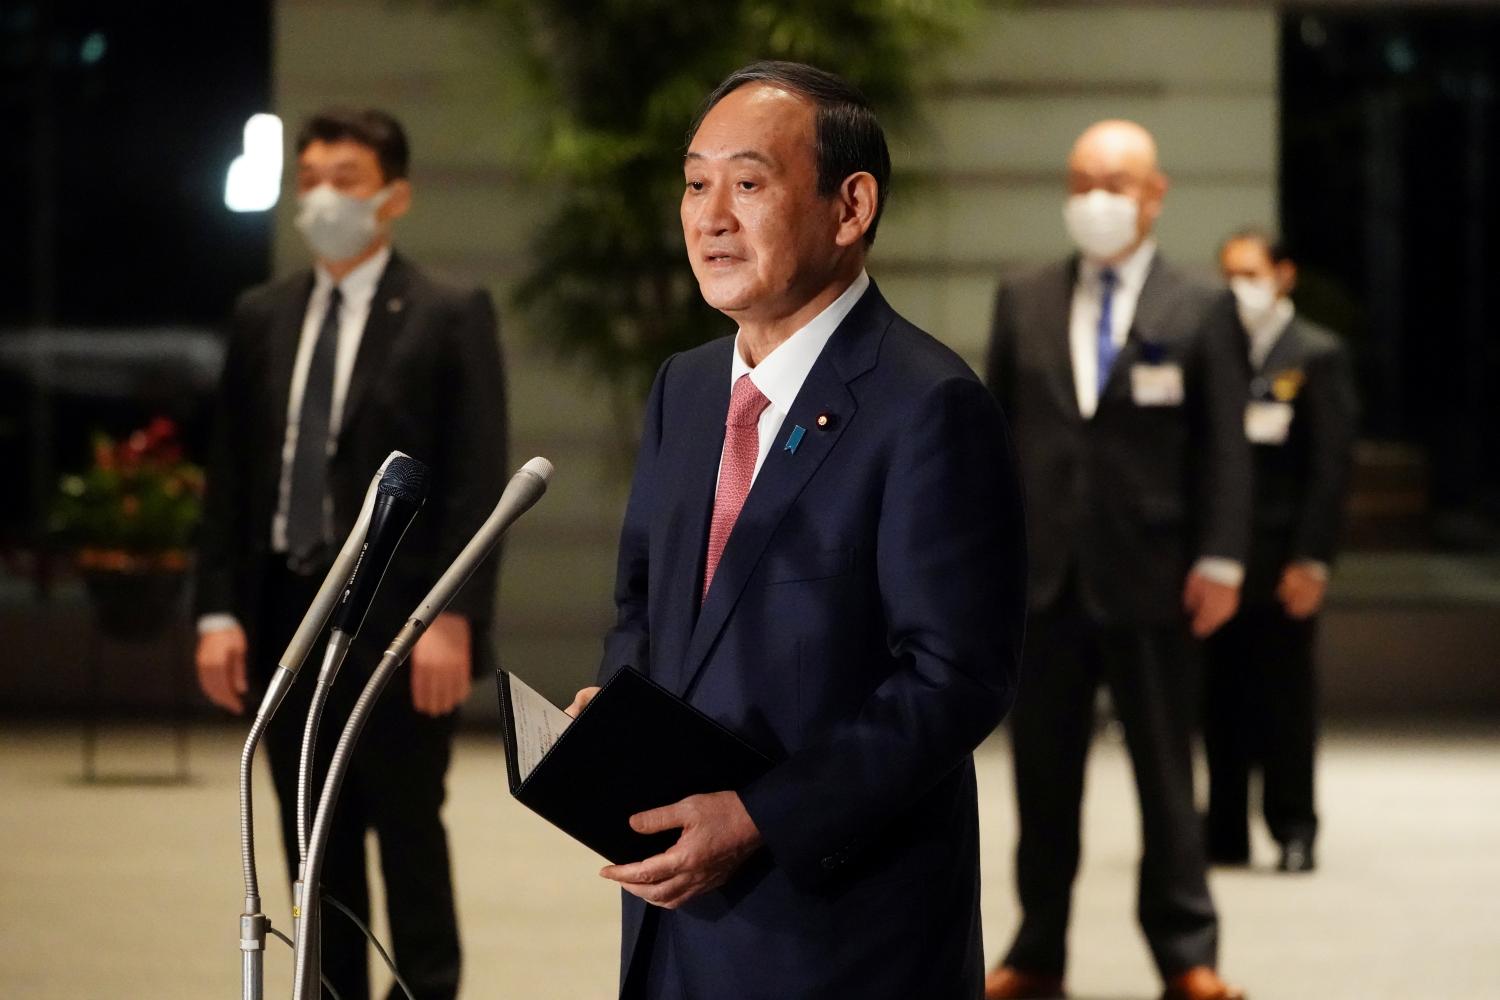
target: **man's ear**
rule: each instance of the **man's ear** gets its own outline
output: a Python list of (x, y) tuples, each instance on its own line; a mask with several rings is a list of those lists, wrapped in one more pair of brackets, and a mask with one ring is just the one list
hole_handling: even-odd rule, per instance
[(390, 222), (402, 217), (410, 210), (412, 199), (412, 188), (410, 182), (406, 179), (402, 178), (394, 181), (389, 184), (390, 195), (380, 207), (377, 213), (377, 218), (382, 222)]
[(863, 242), (866, 234), (874, 222), (879, 196), (878, 184), (871, 173), (862, 171), (850, 175), (843, 181), (835, 195), (838, 208), (837, 220), (838, 224), (835, 240), (836, 245), (843, 247), (852, 246)]
[(1298, 273), (1296, 265), (1290, 260), (1282, 260), (1274, 265), (1274, 271), (1278, 288), (1282, 295), (1290, 295), (1296, 286)]
[(1140, 204), (1140, 215), (1138, 221), (1138, 234), (1143, 237), (1151, 232), (1160, 216), (1165, 195), (1170, 185), (1168, 177), (1161, 170), (1156, 170), (1148, 177), (1143, 186)]

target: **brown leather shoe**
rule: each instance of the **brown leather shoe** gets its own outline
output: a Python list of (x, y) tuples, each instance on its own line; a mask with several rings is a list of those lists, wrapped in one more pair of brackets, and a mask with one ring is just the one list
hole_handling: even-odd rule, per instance
[(1225, 983), (1212, 968), (1199, 965), (1173, 978), (1167, 985), (1161, 1000), (1246, 1000), (1246, 994), (1242, 989)]
[(984, 1000), (1057, 1000), (1065, 997), (1062, 976), (1025, 972), (1009, 966), (1002, 965), (989, 972), (984, 983)]

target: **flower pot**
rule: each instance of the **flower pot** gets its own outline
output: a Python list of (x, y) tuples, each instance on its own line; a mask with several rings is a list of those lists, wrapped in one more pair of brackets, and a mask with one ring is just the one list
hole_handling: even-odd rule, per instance
[(181, 551), (141, 554), (112, 550), (86, 549), (79, 553), (77, 562), (102, 633), (114, 639), (140, 641), (159, 636), (175, 619), (188, 578), (189, 560)]

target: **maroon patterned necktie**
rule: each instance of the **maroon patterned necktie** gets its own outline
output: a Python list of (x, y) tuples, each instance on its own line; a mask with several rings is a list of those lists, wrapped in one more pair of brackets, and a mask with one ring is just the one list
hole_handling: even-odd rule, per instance
[(761, 414), (769, 404), (769, 400), (761, 393), (747, 374), (740, 377), (734, 385), (727, 415), (725, 437), (711, 523), (701, 599), (705, 599), (729, 536), (743, 506), (751, 486), (759, 450), (758, 423)]

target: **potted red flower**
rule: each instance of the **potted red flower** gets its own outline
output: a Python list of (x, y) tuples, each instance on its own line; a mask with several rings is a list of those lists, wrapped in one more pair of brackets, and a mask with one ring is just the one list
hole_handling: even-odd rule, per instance
[(146, 638), (158, 633), (170, 620), (183, 592), (190, 567), (189, 548), (202, 510), (203, 474), (200, 468), (185, 461), (175, 423), (162, 416), (120, 441), (101, 433), (94, 436), (93, 463), (87, 471), (63, 476), (50, 522), (54, 536), (71, 549), (99, 617), (101, 629), (118, 638)]

